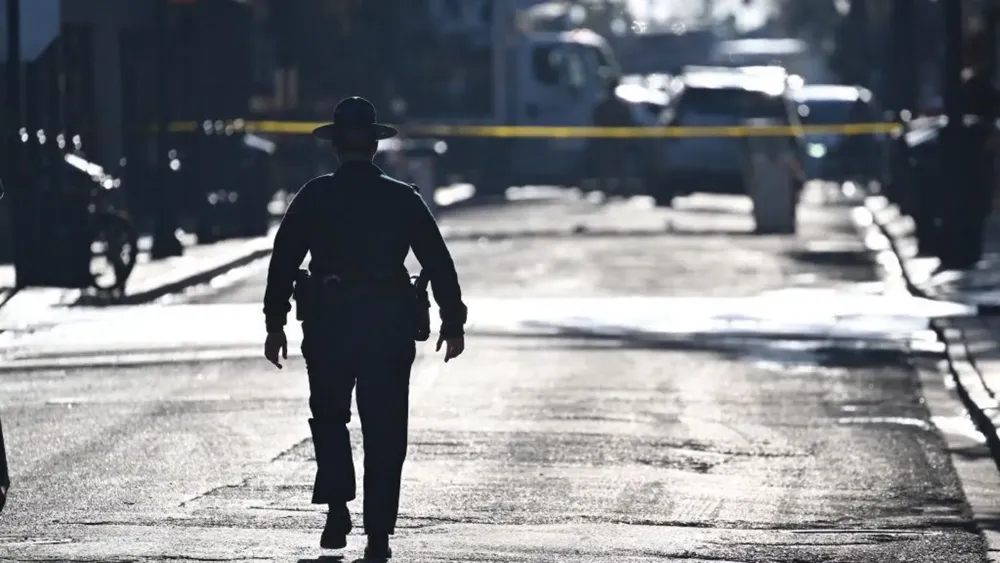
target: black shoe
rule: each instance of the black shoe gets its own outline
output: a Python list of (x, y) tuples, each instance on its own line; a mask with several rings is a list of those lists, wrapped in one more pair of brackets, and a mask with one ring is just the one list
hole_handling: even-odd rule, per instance
[(381, 535), (373, 536), (369, 535), (367, 545), (364, 554), (365, 561), (384, 561), (392, 558), (392, 551), (388, 544), (388, 535)]
[(331, 509), (327, 516), (326, 523), (320, 541), (321, 548), (328, 549), (341, 549), (347, 546), (347, 536), (351, 529), (350, 513), (345, 505), (344, 507), (336, 510)]

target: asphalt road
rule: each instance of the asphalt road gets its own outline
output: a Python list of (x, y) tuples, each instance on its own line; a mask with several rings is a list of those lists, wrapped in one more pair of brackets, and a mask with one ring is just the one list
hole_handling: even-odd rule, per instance
[[(872, 279), (867, 257), (860, 253), (857, 237), (848, 219), (846, 207), (827, 208), (820, 205), (826, 194), (818, 189), (810, 193), (812, 204), (801, 207), (802, 231), (799, 238), (754, 236), (749, 199), (698, 195), (679, 200), (676, 211), (657, 208), (641, 197), (627, 201), (597, 202), (570, 191), (560, 196), (497, 207), (476, 207), (444, 215), (440, 221), (459, 270), (465, 294), (495, 297), (589, 296), (635, 294), (648, 295), (750, 295), (769, 289), (811, 284), (822, 275), (825, 282), (850, 282)], [(223, 290), (200, 288), (184, 301), (207, 303), (260, 302), (266, 279), (266, 260), (247, 268), (248, 277)], [(411, 272), (419, 272), (419, 265), (411, 256), (409, 262)], [(819, 275), (816, 265), (826, 266)]]
[[(473, 315), (466, 356), (446, 367), (427, 347), (417, 356), (411, 393), (411, 440), (404, 480), (401, 525), (392, 545), (400, 561), (693, 561), (783, 562), (984, 561), (985, 548), (979, 535), (968, 531), (968, 510), (948, 453), (926, 410), (918, 377), (905, 361), (904, 347), (921, 325), (920, 304), (885, 292), (861, 254), (843, 206), (822, 206), (814, 197), (803, 206), (800, 237), (755, 237), (741, 200), (691, 197), (673, 211), (653, 209), (638, 201), (598, 204), (566, 196), (553, 201), (470, 210), (444, 218)], [(303, 364), (297, 356), (279, 373), (257, 358), (263, 269), (258, 265), (242, 272), (248, 280), (198, 291), (167, 305), (79, 313), (62, 327), (0, 340), (7, 361), (0, 382), (15, 488), (0, 522), (0, 561), (317, 561), (322, 511), (308, 504), (312, 473)], [(345, 557), (359, 557), (365, 538), (353, 534)], [(229, 351), (209, 360), (191, 351)]]

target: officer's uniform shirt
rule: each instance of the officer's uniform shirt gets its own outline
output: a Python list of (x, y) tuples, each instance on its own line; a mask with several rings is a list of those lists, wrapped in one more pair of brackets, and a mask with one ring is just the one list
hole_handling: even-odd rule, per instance
[(307, 252), (311, 253), (309, 268), (312, 275), (319, 278), (336, 275), (347, 283), (392, 285), (398, 283), (401, 289), (408, 288), (409, 276), (404, 263), (411, 247), (431, 282), (434, 297), (439, 306), (442, 324), (440, 334), (446, 338), (461, 335), (467, 315), (453, 261), (434, 218), (422, 198), (414, 187), (385, 175), (380, 168), (369, 162), (348, 162), (332, 174), (317, 177), (304, 185), (291, 201), (276, 235), (268, 273), (264, 302), (266, 324), (269, 331), (281, 329), (285, 325), (296, 274)]

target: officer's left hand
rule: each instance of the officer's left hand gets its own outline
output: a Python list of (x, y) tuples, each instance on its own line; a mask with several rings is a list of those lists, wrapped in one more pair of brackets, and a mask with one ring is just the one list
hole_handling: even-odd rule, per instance
[(268, 332), (265, 342), (264, 353), (266, 359), (280, 369), (283, 367), (279, 361), (279, 351), (282, 358), (287, 360), (287, 340), (283, 331)]
[(442, 343), (446, 344), (445, 358), (444, 359), (445, 363), (452, 359), (456, 358), (464, 352), (464, 336), (459, 336), (449, 338), (439, 337), (436, 348), (436, 351), (440, 351)]
[(0, 513), (3, 509), (4, 508), (7, 496), (7, 487), (0, 486)]

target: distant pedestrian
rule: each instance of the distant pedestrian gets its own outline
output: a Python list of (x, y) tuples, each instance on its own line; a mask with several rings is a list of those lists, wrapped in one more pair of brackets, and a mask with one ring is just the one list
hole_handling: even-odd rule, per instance
[[(428, 302), (416, 299), (427, 291), (415, 291), (403, 262), (412, 248), (430, 281), (440, 311), (441, 326), (437, 349), (446, 343), (445, 362), (463, 353), (466, 310), (452, 258), (436, 223), (415, 186), (392, 179), (372, 163), (380, 140), (395, 136), (396, 129), (377, 123), (375, 108), (366, 100), (356, 97), (343, 100), (334, 111), (334, 123), (315, 129), (314, 136), (331, 141), (341, 166), (332, 174), (318, 177), (305, 184), (290, 203), (276, 235), (267, 278), (264, 305), (267, 333), (264, 356), (280, 369), (279, 354), (287, 359), (287, 341), (283, 329), (293, 293), (304, 338), (302, 346), (310, 387), (311, 429), (318, 468), (311, 502), (330, 506), (320, 547), (335, 549), (344, 547), (352, 525), (347, 503), (356, 497), (356, 481), (349, 431), (352, 391), (355, 386), (364, 442), (364, 530), (368, 537), (366, 560), (390, 558), (388, 539), (394, 532), (398, 511), (402, 469), (407, 447), (409, 374), (415, 357), (415, 339), (423, 340)], [(308, 276), (298, 270), (307, 252), (311, 255)]]
[[(628, 168), (629, 150), (632, 145), (629, 138), (617, 137), (600, 137), (592, 140), (590, 145), (593, 158), (592, 162), (597, 168), (600, 189), (609, 195), (623, 191), (630, 172)], [(592, 118), (595, 126), (612, 128), (631, 127), (636, 125), (629, 105), (616, 94), (620, 81), (615, 78), (609, 78), (604, 95), (594, 109)]]

